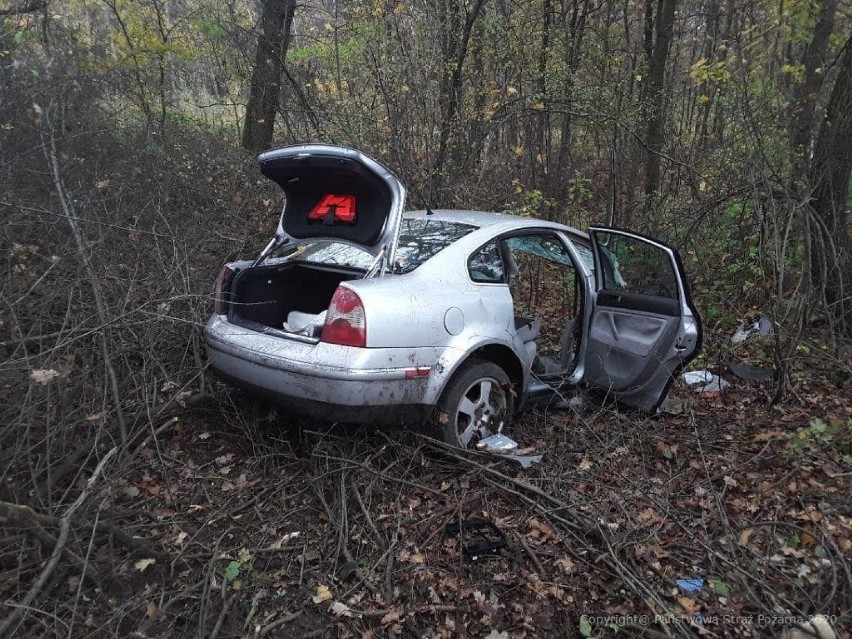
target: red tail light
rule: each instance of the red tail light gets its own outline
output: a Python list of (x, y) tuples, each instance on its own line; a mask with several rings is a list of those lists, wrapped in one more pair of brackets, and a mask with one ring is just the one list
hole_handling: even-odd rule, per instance
[(221, 270), (217, 278), (214, 293), (214, 313), (219, 314), (226, 314), (228, 309), (230, 293), (226, 292), (229, 287), (232, 278), (236, 271), (228, 266), (224, 266)]
[(353, 290), (343, 287), (338, 287), (334, 294), (327, 312), (321, 338), (324, 342), (343, 345), (362, 347), (366, 347), (366, 322), (364, 308), (360, 298)]

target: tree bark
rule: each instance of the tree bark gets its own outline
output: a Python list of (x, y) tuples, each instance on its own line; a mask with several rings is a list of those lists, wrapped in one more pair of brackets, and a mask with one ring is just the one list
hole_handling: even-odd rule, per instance
[[(803, 80), (796, 86), (792, 96), (789, 129), (789, 136), (793, 152), (799, 157), (806, 160), (816, 124), (815, 109), (818, 102), (819, 91), (825, 74), (826, 63), (825, 59), (830, 35), (834, 27), (837, 4), (837, 0), (824, 0), (821, 5), (812, 37), (806, 47), (800, 62), (804, 68)], [(793, 180), (801, 178), (802, 164), (797, 164), (794, 169)]]
[(284, 62), (289, 41), (295, 6), (295, 0), (264, 0), (260, 20), (261, 33), (258, 40), (246, 111), (242, 142), (243, 147), (250, 151), (257, 153), (270, 147), (272, 143), (275, 119), (279, 106)]
[(446, 0), (442, 5), (446, 31), (442, 49), (444, 68), (440, 85), (440, 92), (442, 109), (438, 151), (433, 166), (433, 178), (436, 188), (433, 187), (431, 195), (443, 185), (445, 166), (456, 123), (456, 117), (460, 106), (464, 64), (467, 57), (472, 31), (486, 0), (475, 0), (470, 10), (466, 12), (460, 35), (457, 30), (461, 20), (461, 8), (452, 0)]
[(840, 58), (838, 74), (826, 110), (825, 118), (820, 127), (808, 173), (811, 189), (812, 205), (822, 232), (815, 243), (812, 279), (815, 286), (821, 286), (837, 333), (852, 340), (852, 239), (848, 222), (847, 208), (849, 193), (849, 183), (852, 178), (852, 81), (852, 36), (846, 42)]
[(664, 144), (666, 116), (666, 99), (665, 74), (668, 57), (673, 35), (673, 26), (677, 0), (658, 0), (654, 42), (650, 57), (646, 98), (647, 128), (646, 138), (645, 193), (650, 203), (660, 188), (660, 154)]

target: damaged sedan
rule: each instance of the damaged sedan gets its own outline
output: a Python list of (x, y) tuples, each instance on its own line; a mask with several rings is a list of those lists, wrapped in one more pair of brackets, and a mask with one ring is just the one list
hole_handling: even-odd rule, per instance
[(416, 428), (431, 425), (446, 442), (466, 448), (497, 433), (509, 433), (518, 410), (569, 396), (579, 387), (596, 389), (622, 404), (654, 413), (664, 400), (676, 374), (697, 355), (701, 345), (701, 327), (677, 252), (659, 241), (621, 230), (594, 226), (586, 232), (555, 223), (494, 212), (438, 210), (405, 211), (405, 187), (390, 170), (356, 150), (328, 145), (303, 145), (269, 151), (258, 156), (261, 172), (282, 187), (285, 203), (275, 236), (256, 259), (225, 264), (217, 280), (215, 306), (204, 333), (212, 366), (222, 378), (302, 414), (335, 421), (393, 423)]

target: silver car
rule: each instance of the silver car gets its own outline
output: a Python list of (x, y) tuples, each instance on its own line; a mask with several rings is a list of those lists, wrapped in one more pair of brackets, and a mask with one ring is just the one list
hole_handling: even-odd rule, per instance
[(676, 250), (636, 233), (593, 226), (587, 234), (565, 225), (499, 213), (451, 210), (404, 211), (405, 188), (392, 172), (356, 150), (326, 145), (304, 145), (268, 151), (258, 156), (261, 172), (284, 190), (285, 203), (275, 236), (256, 260), (225, 264), (218, 278), (214, 313), (205, 327), (207, 350), (215, 370), (225, 379), (305, 415), (338, 421), (392, 423), (415, 427), (433, 424), (448, 443), (467, 447), (498, 432), (507, 433), (518, 411), (535, 403), (564, 397), (578, 387), (597, 389), (622, 404), (653, 412), (661, 405), (677, 372), (700, 351), (701, 327)]

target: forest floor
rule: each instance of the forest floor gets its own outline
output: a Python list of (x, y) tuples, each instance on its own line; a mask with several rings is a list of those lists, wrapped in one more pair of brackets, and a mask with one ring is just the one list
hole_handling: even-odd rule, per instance
[[(852, 490), (852, 366), (803, 338), (791, 367), (792, 395), (770, 408), (771, 382), (738, 382), (721, 394), (674, 388), (682, 412), (649, 418), (587, 402), (581, 411), (538, 409), (522, 414), (511, 435), (544, 457), (528, 470), (507, 460), (447, 448), (422, 434), (398, 429), (332, 426), (300, 421), (221, 383), (202, 382), (201, 320), (209, 313), (211, 284), (225, 256), (256, 255), (278, 216), (269, 214), (278, 190), (259, 185), (253, 163), (228, 162), (198, 181), (193, 137), (183, 143), (160, 154), (156, 146), (137, 144), (140, 156), (113, 149), (112, 187), (85, 161), (70, 163), (82, 211), (106, 211), (89, 230), (95, 262), (112, 315), (98, 322), (76, 254), (54, 260), (68, 245), (67, 230), (46, 207), (45, 220), (34, 217), (32, 204), (3, 230), (18, 247), (7, 254), (5, 299), (17, 300), (4, 329), (23, 325), (36, 341), (0, 343), (0, 408), (3, 462), (0, 496), (0, 636), (77, 638), (440, 637), (778, 637), (784, 628), (817, 613), (831, 618), (843, 639), (852, 637)], [(451, 533), (446, 526), (473, 519), (491, 522), (500, 553), (474, 560), (463, 551), (472, 541)], [(731, 354), (729, 328), (710, 326), (704, 358), (694, 366), (724, 370)], [(40, 202), (51, 187), (32, 178), (44, 173), (37, 157), (15, 183), (21, 202)], [(110, 393), (100, 346), (94, 326), (111, 326), (110, 353), (121, 378)], [(726, 292), (699, 281), (700, 309), (717, 307), (739, 321)], [(127, 418), (127, 446), (108, 456), (119, 437), (115, 395)], [(766, 365), (768, 346), (755, 345), (747, 363)], [(137, 174), (137, 166), (159, 166), (156, 172)]]
[[(105, 469), (108, 485), (97, 495), (110, 522), (139, 539), (140, 545), (122, 556), (100, 545), (91, 560), (112, 569), (96, 584), (69, 577), (68, 590), (82, 592), (77, 622), (83, 635), (110, 626), (120, 636), (203, 637), (521, 637), (676, 636), (778, 636), (786, 625), (820, 612), (836, 622), (840, 637), (850, 638), (852, 506), (849, 495), (852, 407), (847, 383), (804, 384), (794, 406), (768, 407), (768, 389), (741, 383), (722, 393), (697, 394), (683, 386), (674, 392), (689, 400), (684, 413), (649, 418), (588, 404), (583, 411), (534, 410), (523, 415), (513, 431), (516, 439), (545, 456), (528, 470), (511, 461), (450, 449), (417, 433), (386, 429), (299, 424), (225, 385), (160, 425), (116, 476)], [(497, 527), (487, 535), (506, 544), (499, 554), (472, 559), (463, 552), (472, 538), (448, 533), (447, 524), (482, 518)]]

